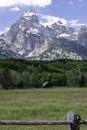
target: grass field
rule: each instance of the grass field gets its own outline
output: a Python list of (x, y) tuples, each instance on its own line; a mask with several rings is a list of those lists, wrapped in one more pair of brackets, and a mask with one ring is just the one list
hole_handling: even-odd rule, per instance
[[(17, 90), (0, 90), (0, 120), (66, 120), (66, 115), (69, 111), (73, 111), (76, 114), (80, 114), (81, 118), (83, 119), (87, 119), (87, 88), (52, 88), (50, 89), (35, 89)], [(8, 126), (0, 125), (0, 130), (68, 130), (67, 126), (57, 126), (59, 125), (53, 126)], [(87, 130), (87, 126), (83, 126), (82, 124), (81, 129), (82, 130)]]

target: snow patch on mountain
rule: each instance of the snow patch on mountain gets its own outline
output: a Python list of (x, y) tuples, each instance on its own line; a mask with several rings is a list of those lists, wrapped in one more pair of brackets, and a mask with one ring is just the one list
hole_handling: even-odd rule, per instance
[(26, 14), (26, 11), (23, 16), (25, 17), (29, 17), (35, 15), (36, 15), (33, 10), (28, 10)]
[(63, 33), (58, 36), (61, 37), (65, 38), (70, 37), (70, 34)]

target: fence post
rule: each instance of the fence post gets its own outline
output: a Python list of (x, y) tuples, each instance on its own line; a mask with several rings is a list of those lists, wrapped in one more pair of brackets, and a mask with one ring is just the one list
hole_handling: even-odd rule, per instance
[(74, 114), (74, 123), (73, 121), (74, 125), (74, 129), (76, 130), (80, 130), (80, 123), (81, 117), (80, 116), (76, 114), (75, 116)]
[(68, 112), (67, 115), (67, 121), (68, 121), (72, 123), (68, 126), (68, 130), (74, 130), (73, 127), (74, 116), (73, 112)]
[(80, 123), (81, 117), (80, 116), (76, 114), (75, 116), (73, 113), (74, 112), (68, 112), (67, 116), (67, 120), (72, 123), (68, 126), (68, 130), (80, 130)]

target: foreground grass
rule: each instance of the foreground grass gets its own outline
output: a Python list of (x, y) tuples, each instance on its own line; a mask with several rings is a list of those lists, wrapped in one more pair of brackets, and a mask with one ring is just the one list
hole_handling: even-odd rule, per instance
[[(19, 90), (0, 90), (0, 120), (66, 120), (66, 115), (69, 111), (73, 111), (75, 113), (80, 114), (81, 118), (83, 119), (87, 119), (87, 88), (53, 88), (51, 89), (37, 89)], [(68, 130), (67, 127), (68, 126), (8, 126), (0, 125), (0, 130)], [(83, 127), (82, 125), (81, 130), (87, 130), (87, 129), (84, 125)]]

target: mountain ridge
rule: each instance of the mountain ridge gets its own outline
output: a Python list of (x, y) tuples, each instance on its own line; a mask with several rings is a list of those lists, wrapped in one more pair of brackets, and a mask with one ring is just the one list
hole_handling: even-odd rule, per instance
[[(10, 28), (8, 31), (0, 35), (0, 39), (2, 39), (6, 42), (4, 43), (9, 53), (9, 47), (13, 54), (14, 53), (17, 58), (19, 57), (23, 59), (40, 59), (44, 60), (44, 59), (48, 60), (53, 59), (65, 58), (76, 59), (87, 59), (87, 42), (86, 44), (87, 38), (87, 26), (82, 26), (80, 30), (79, 31), (74, 28), (64, 26), (61, 21), (59, 21), (55, 23), (50, 26), (46, 26), (46, 27), (41, 24), (40, 24), (39, 20), (37, 16), (33, 10), (29, 10), (21, 16), (19, 18)], [(43, 55), (47, 55), (48, 52), (51, 56), (48, 56), (48, 58), (44, 58), (46, 57)], [(0, 46), (4, 46), (3, 45), (0, 40)], [(53, 51), (51, 50), (55, 50), (54, 53), (55, 54), (53, 57)], [(57, 48), (56, 50), (54, 49)]]

